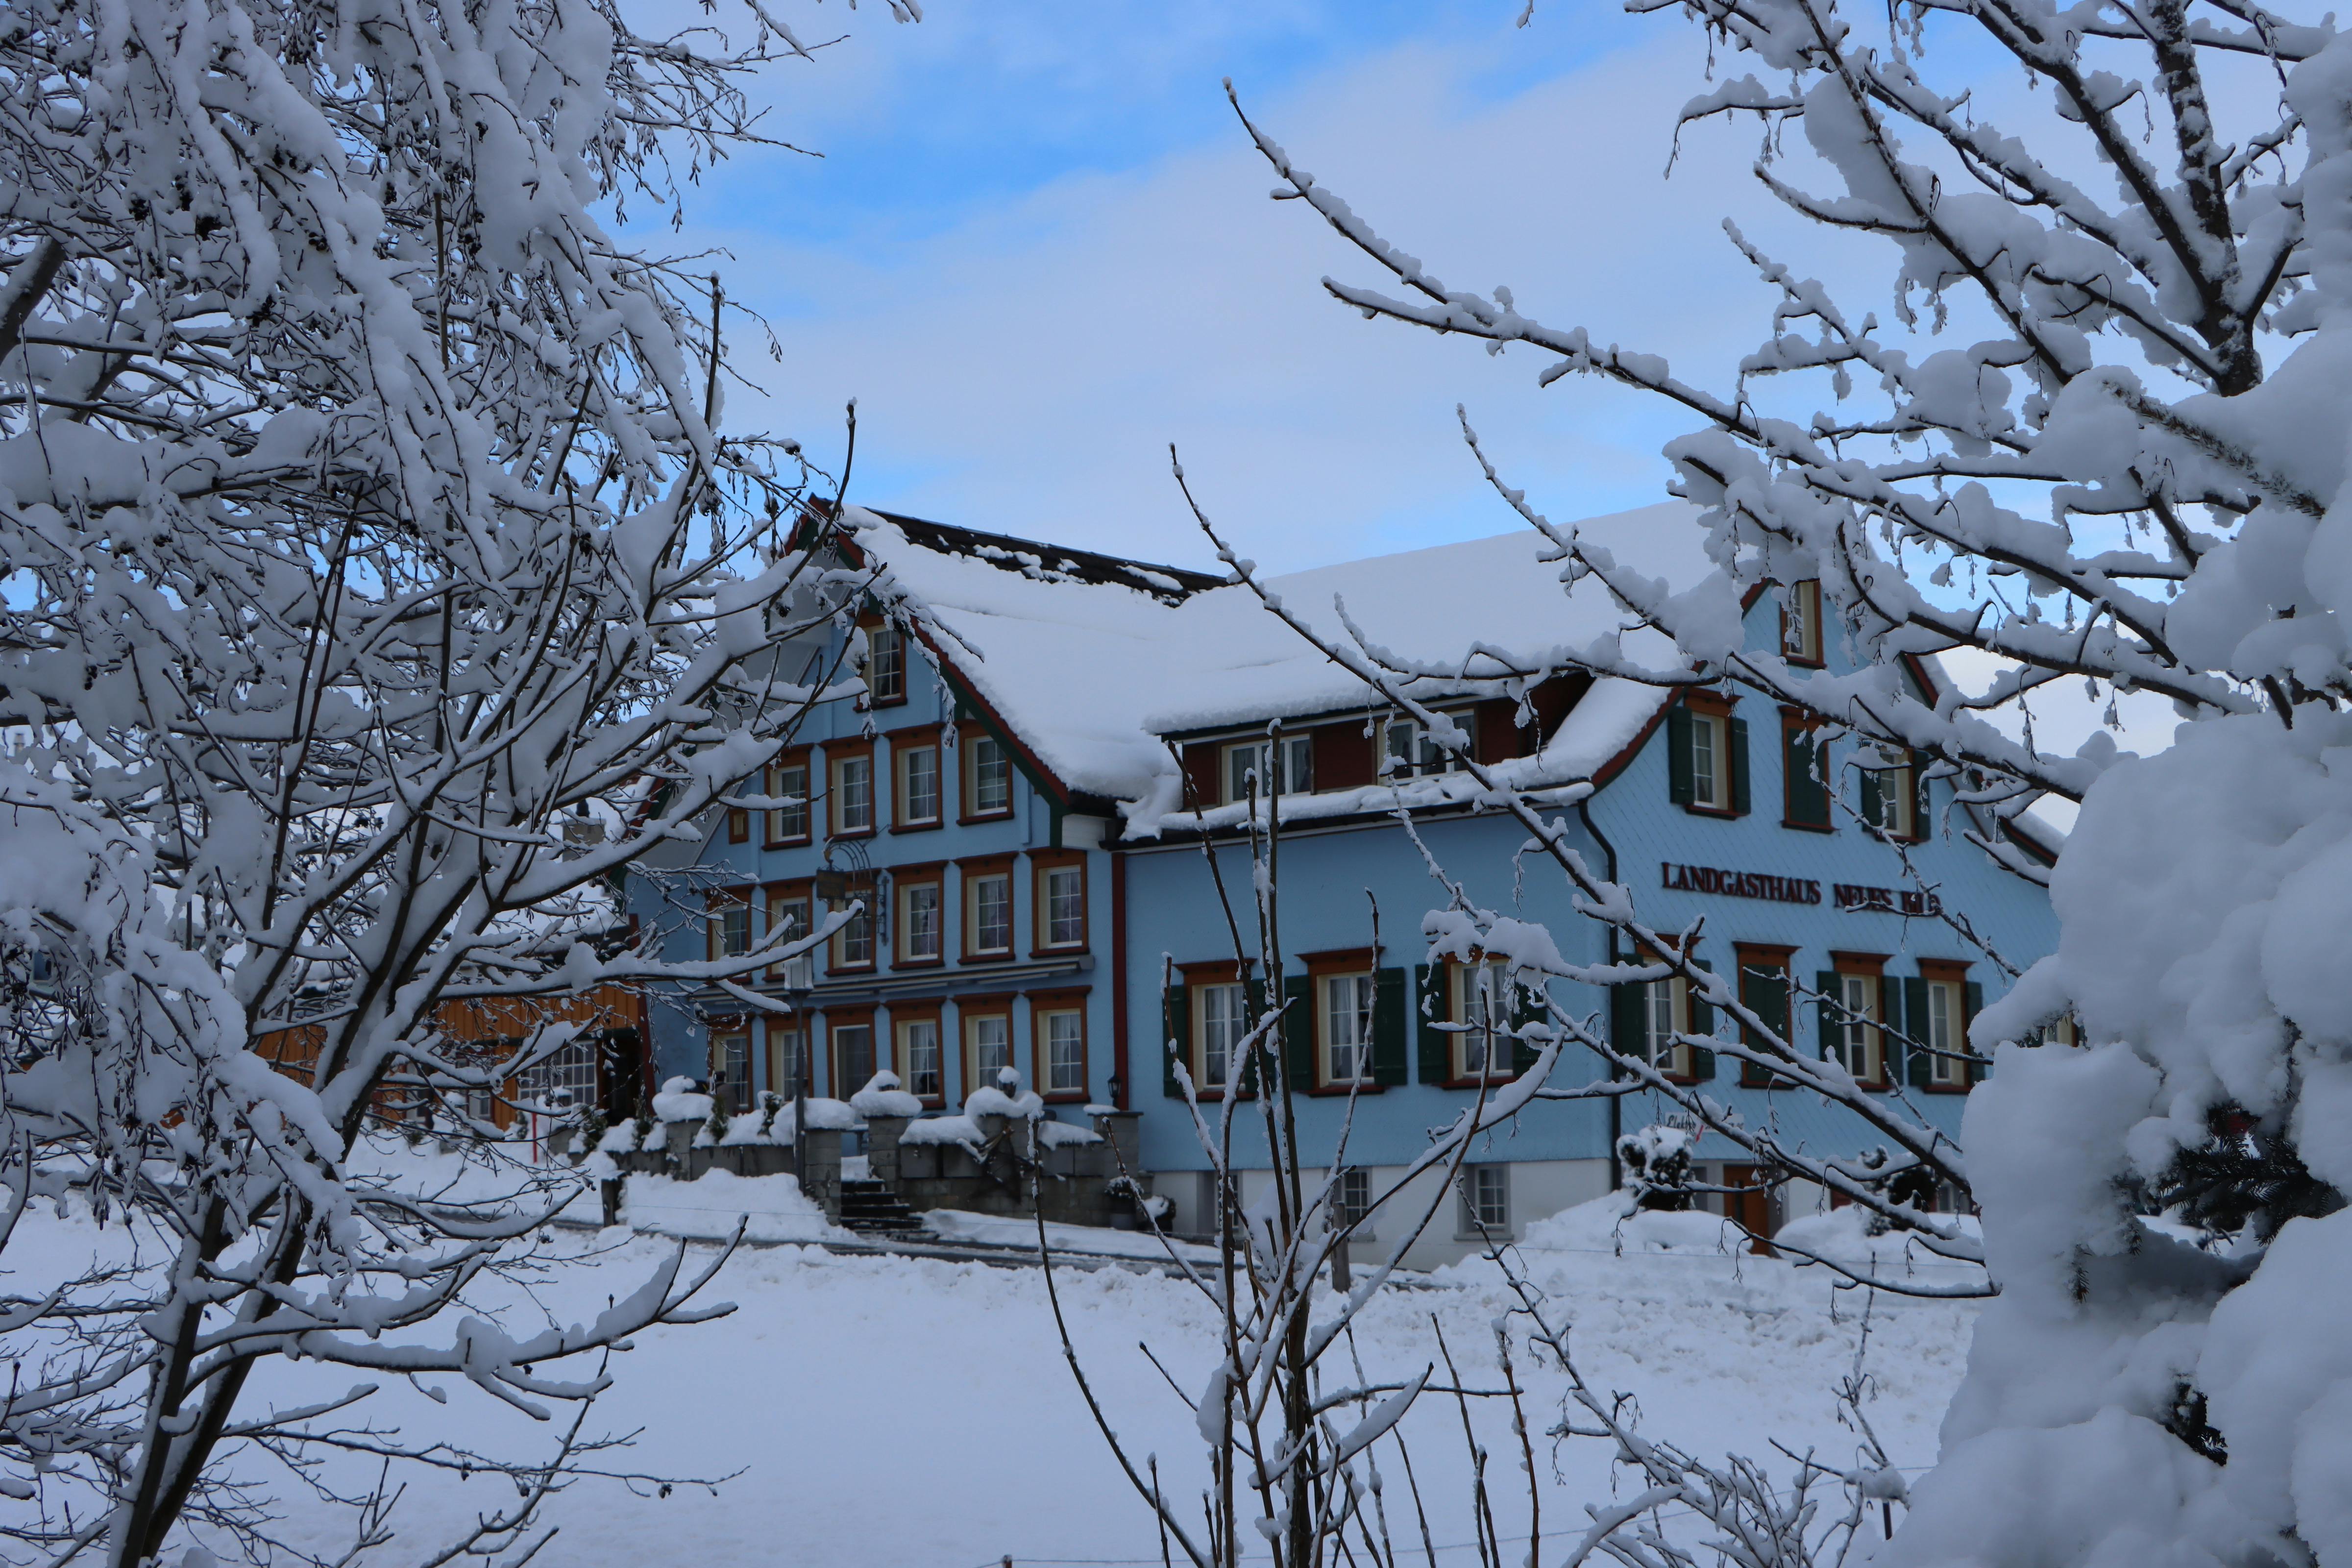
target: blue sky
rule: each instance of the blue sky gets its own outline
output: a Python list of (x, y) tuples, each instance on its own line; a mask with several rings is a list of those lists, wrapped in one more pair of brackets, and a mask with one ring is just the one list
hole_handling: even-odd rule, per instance
[(824, 154), (740, 153), (690, 197), (684, 243), (724, 246), (728, 290), (769, 318), (781, 356), (772, 362), (748, 322), (731, 335), (760, 392), (730, 395), (728, 426), (794, 434), (816, 454), (838, 454), (843, 402), (860, 399), (856, 500), (946, 521), (1192, 563), (1206, 552), (1168, 475), (1172, 441), (1203, 500), (1252, 557), (1285, 568), (1507, 530), (1515, 521), (1482, 488), (1452, 420), (1459, 401), (1538, 505), (1565, 519), (1659, 500), (1665, 470), (1656, 450), (1684, 422), (1603, 386), (1535, 387), (1538, 361), (1360, 320), (1322, 294), (1325, 272), (1370, 281), (1370, 270), (1299, 204), (1268, 202), (1271, 175), (1246, 142), (1219, 85), (1229, 75), (1268, 132), (1403, 246), (1473, 287), (1506, 282), (1549, 317), (1718, 366), (1760, 327), (1769, 299), (1743, 276), (1717, 226), (1728, 205), (1755, 207), (1751, 134), (1703, 133), (1664, 182), (1674, 107), (1702, 87), (1699, 40), (1678, 19), (1630, 19), (1614, 5), (1545, 0), (1528, 28), (1515, 27), (1520, 0), (1269, 0), (1148, 5), (1130, 0), (927, 0), (922, 24), (897, 26), (877, 0), (851, 11), (826, 0), (784, 12), (806, 41), (841, 40), (763, 79), (770, 132)]

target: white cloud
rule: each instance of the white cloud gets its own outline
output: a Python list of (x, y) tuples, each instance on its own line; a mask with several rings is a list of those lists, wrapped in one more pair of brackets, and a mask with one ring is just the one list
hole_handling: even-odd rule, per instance
[[(818, 450), (837, 449), (841, 402), (860, 398), (859, 500), (951, 521), (1190, 562), (1204, 553), (1168, 474), (1167, 446), (1177, 443), (1198, 492), (1251, 555), (1283, 567), (1507, 530), (1514, 520), (1480, 487), (1451, 413), (1463, 401), (1516, 482), (1558, 517), (1584, 515), (1658, 499), (1666, 472), (1657, 447), (1692, 421), (1611, 388), (1574, 382), (1538, 390), (1541, 358), (1523, 352), (1491, 360), (1476, 345), (1360, 318), (1322, 293), (1324, 272), (1375, 282), (1372, 269), (1300, 204), (1267, 201), (1272, 177), (1235, 125), (1221, 143), (1176, 153), (1134, 174), (1079, 174), (908, 244), (794, 244), (787, 214), (752, 214), (702, 232), (734, 251), (729, 291), (770, 310), (785, 350), (782, 365), (757, 364), (771, 406), (732, 400), (730, 426), (789, 429)], [(1525, 309), (1674, 356), (1717, 380), (1761, 328), (1769, 300), (1720, 237), (1719, 216), (1737, 205), (1752, 234), (1785, 224), (1747, 174), (1753, 138), (1711, 129), (1688, 136), (1673, 181), (1663, 183), (1674, 109), (1700, 79), (1696, 36), (1668, 28), (1647, 44), (1495, 103), (1477, 86), (1507, 58), (1487, 47), (1397, 47), (1249, 109), (1317, 176), (1458, 287), (1513, 286)]]

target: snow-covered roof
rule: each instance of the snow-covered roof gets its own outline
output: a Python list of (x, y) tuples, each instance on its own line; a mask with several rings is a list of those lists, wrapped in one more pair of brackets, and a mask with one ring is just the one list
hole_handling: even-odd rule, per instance
[[(1270, 613), (1246, 586), (1198, 574), (1007, 541), (849, 508), (860, 548), (878, 557), (950, 634), (941, 654), (1060, 781), (1077, 792), (1132, 802), (1151, 797), (1174, 771), (1161, 736), (1344, 710), (1364, 704), (1368, 689)], [(1563, 563), (1544, 562), (1546, 541), (1527, 530), (1266, 578), (1287, 609), (1328, 636), (1347, 637), (1341, 609), (1375, 647), (1414, 664), (1492, 679), (1503, 667), (1474, 654), (1486, 648), (1525, 668), (1621, 637), (1627, 653), (1657, 666), (1676, 660), (1669, 643), (1652, 630), (1627, 630), (1628, 616), (1596, 580), (1562, 586)], [(1691, 506), (1671, 501), (1577, 523), (1581, 538), (1605, 545), (1622, 565), (1686, 591), (1710, 574)], [(1591, 773), (1627, 743), (1664, 701), (1661, 690), (1603, 679), (1584, 698), (1540, 761)], [(1443, 696), (1453, 684), (1441, 674), (1421, 683), (1429, 696)]]

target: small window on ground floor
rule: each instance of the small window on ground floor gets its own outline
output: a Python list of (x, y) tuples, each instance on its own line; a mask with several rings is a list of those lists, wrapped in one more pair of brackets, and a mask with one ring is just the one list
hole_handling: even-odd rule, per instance
[(1370, 1171), (1360, 1167), (1352, 1167), (1341, 1171), (1335, 1194), (1334, 1224), (1339, 1227), (1357, 1226), (1354, 1235), (1357, 1239), (1371, 1239), (1370, 1225), (1364, 1223), (1371, 1211), (1372, 1193)]
[(1465, 1167), (1462, 1174), (1463, 1231), (1465, 1236), (1491, 1235), (1498, 1237), (1507, 1235), (1510, 1229), (1509, 1168), (1507, 1164), (1483, 1164)]

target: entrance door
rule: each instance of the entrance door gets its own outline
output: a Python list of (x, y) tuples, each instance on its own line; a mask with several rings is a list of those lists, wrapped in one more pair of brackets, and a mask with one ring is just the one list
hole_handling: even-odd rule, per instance
[(1723, 1194), (1724, 1214), (1751, 1235), (1750, 1251), (1769, 1257), (1773, 1251), (1767, 1239), (1771, 1230), (1771, 1192), (1760, 1184), (1761, 1166), (1750, 1163), (1727, 1163), (1723, 1168), (1722, 1186), (1731, 1190)]

